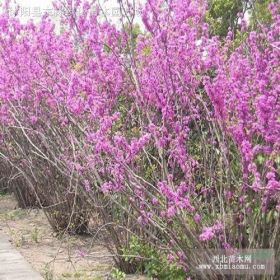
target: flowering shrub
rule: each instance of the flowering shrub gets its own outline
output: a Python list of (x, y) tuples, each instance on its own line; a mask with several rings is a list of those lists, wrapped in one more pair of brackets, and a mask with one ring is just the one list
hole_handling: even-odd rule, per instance
[[(149, 0), (142, 8), (143, 32), (135, 30), (133, 5), (120, 4), (122, 19), (121, 27), (98, 19), (101, 10), (85, 1), (57, 1), (56, 7), (68, 12), (62, 20), (64, 31), (57, 35), (51, 21), (45, 15), (38, 25), (31, 23), (23, 24), (15, 17), (10, 17), (5, 11), (0, 18), (0, 106), (1, 140), (0, 157), (20, 173), (45, 210), (53, 227), (57, 230), (84, 232), (93, 211), (98, 213), (110, 236), (109, 248), (115, 255), (115, 261), (126, 273), (135, 270), (123, 253), (132, 237), (136, 236), (164, 254), (188, 276), (192, 276), (197, 263), (196, 249), (213, 248), (279, 248), (279, 145), (280, 139), (279, 104), (279, 18), (276, 4), (272, 6), (273, 24), (268, 27), (261, 26), (255, 31), (243, 31), (245, 35), (238, 48), (230, 31), (224, 43), (210, 36), (204, 15), (207, 7), (205, 1), (175, 0), (167, 4), (157, 0)], [(212, 277), (201, 274), (202, 279)]]

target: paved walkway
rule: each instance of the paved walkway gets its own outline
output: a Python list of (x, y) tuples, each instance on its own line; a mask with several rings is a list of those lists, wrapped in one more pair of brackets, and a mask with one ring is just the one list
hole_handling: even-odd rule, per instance
[(35, 272), (30, 265), (14, 247), (10, 243), (7, 236), (0, 232), (0, 280), (43, 280), (39, 273)]

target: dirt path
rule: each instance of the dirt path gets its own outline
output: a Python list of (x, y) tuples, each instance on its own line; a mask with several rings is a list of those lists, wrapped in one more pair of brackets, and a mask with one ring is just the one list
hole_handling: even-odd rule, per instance
[[(9, 236), (11, 242), (30, 264), (37, 271), (42, 275), (45, 280), (97, 280), (106, 279), (110, 276), (113, 265), (112, 259), (107, 250), (89, 237), (66, 236), (58, 238), (53, 233), (42, 211), (37, 209), (25, 210), (17, 208), (17, 204), (12, 196), (0, 196), (0, 230)], [(135, 276), (129, 276), (125, 279), (146, 279), (141, 276), (133, 275)]]

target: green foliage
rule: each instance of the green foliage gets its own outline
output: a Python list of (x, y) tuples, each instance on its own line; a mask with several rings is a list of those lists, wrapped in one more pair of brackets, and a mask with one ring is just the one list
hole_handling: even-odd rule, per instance
[(0, 196), (2, 196), (6, 195), (6, 190), (5, 189), (0, 187)]
[(140, 25), (139, 24), (135, 24), (133, 27), (132, 32), (132, 34), (131, 34), (134, 41), (136, 41), (138, 36), (142, 33), (141, 32)]
[(105, 44), (104, 43), (103, 50), (104, 48), (104, 52), (109, 53), (111, 52), (111, 49), (109, 45)]
[(117, 268), (113, 268), (111, 274), (112, 277), (117, 280), (124, 280), (126, 278), (126, 274)]
[(136, 236), (132, 236), (127, 247), (123, 249), (124, 256), (126, 254), (125, 260), (134, 264), (136, 263), (139, 272), (143, 273), (149, 277), (152, 277), (161, 280), (171, 280), (175, 279), (177, 280), (181, 280), (185, 279), (185, 274), (182, 269), (175, 265), (168, 262), (164, 254), (160, 252), (154, 248), (149, 244), (142, 241)]
[(270, 24), (272, 19), (271, 17), (271, 13), (268, 8), (268, 4), (276, 0), (255, 0), (251, 1), (237, 0), (208, 0), (208, 9), (206, 13), (206, 20), (210, 27), (210, 34), (222, 37), (226, 36), (229, 29), (230, 28), (236, 35), (239, 29), (238, 22), (238, 13), (248, 13), (249, 17), (249, 24), (251, 29), (256, 29), (259, 23), (264, 24)]
[(135, 48), (138, 36), (142, 33), (141, 32), (140, 25), (139, 24), (135, 24), (132, 26), (128, 24), (127, 23), (124, 27), (124, 31), (129, 35), (128, 38), (128, 44), (126, 48), (125, 47), (125, 52), (128, 53), (131, 51), (133, 51)]
[(248, 33), (244, 32), (239, 31), (241, 30), (237, 30), (235, 35), (235, 39), (233, 40), (230, 48), (229, 49), (230, 52), (234, 51), (237, 47), (238, 47), (247, 39), (248, 35)]
[(93, 275), (93, 273), (92, 272), (82, 271), (78, 271), (74, 272), (65, 272), (61, 274), (58, 278), (58, 280), (101, 280), (104, 278), (98, 275)]
[(43, 269), (42, 273), (41, 273), (43, 277), (44, 280), (54, 280), (54, 274), (53, 270), (50, 266), (50, 264), (46, 264)]
[(273, 2), (270, 0), (256, 0), (255, 2), (254, 0), (254, 4), (252, 7), (251, 15), (250, 20), (250, 24), (253, 29), (255, 29), (258, 23), (267, 24), (271, 23), (271, 14), (268, 8), (269, 3)]
[(206, 14), (206, 19), (210, 26), (210, 31), (212, 35), (226, 36), (229, 28), (234, 31), (236, 30), (238, 17), (237, 16), (239, 12), (242, 12), (243, 8), (243, 0), (209, 0), (208, 6), (208, 10)]
[(39, 243), (39, 237), (40, 233), (38, 228), (36, 226), (32, 229), (31, 236), (32, 240), (36, 243)]
[(149, 56), (151, 54), (152, 50), (151, 46), (145, 46), (142, 51), (143, 55), (145, 56)]

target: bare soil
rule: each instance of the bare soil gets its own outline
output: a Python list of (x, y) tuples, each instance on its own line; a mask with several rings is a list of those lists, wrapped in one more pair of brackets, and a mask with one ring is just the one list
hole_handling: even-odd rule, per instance
[[(111, 272), (114, 266), (110, 253), (97, 240), (93, 240), (90, 236), (75, 236), (65, 235), (61, 237), (54, 234), (42, 210), (36, 209), (21, 209), (17, 207), (17, 203), (12, 195), (0, 196), (0, 230), (6, 233), (10, 238), (10, 240), (13, 244), (33, 267), (37, 271), (42, 275), (45, 280), (92, 280), (111, 279)], [(143, 280), (148, 278), (138, 275), (130, 275), (125, 279), (137, 280), (135, 279)]]

